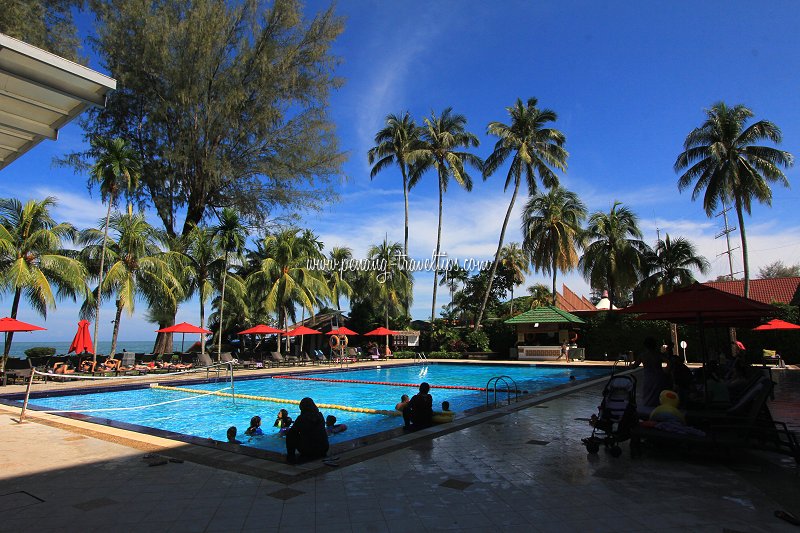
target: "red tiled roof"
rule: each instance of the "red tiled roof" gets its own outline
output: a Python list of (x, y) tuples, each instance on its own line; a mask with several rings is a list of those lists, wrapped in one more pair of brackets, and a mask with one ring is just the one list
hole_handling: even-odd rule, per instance
[(584, 296), (579, 296), (571, 290), (566, 285), (562, 285), (562, 293), (557, 293), (556, 306), (559, 308), (570, 312), (577, 311), (596, 311), (596, 309)]
[[(750, 280), (749, 291), (749, 298), (767, 304), (778, 303), (787, 304), (791, 303), (797, 294), (800, 287), (800, 277), (784, 277), (786, 278), (763, 279)], [(743, 297), (744, 289), (744, 284), (743, 280), (736, 280), (734, 281), (708, 282), (703, 284), (711, 287)]]

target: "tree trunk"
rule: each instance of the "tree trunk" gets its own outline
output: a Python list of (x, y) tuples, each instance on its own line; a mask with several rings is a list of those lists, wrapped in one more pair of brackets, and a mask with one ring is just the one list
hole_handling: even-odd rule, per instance
[[(407, 177), (405, 165), (401, 165), (401, 170), (403, 181), (404, 202), (405, 214), (404, 239), (404, 262), (408, 260), (408, 247), (409, 225), (409, 209)], [(407, 296), (405, 303), (405, 312), (409, 313), (409, 296)], [(405, 269), (405, 264), (400, 268)]]
[(436, 304), (438, 281), (438, 265), (440, 249), (442, 222), (443, 200), (443, 187), (442, 176), (439, 174), (439, 197), (437, 242), (434, 257), (434, 269), (433, 290), (431, 319), (431, 325), (432, 331), (435, 318)]
[(109, 356), (113, 358), (115, 355), (121, 317), (123, 307), (121, 300), (118, 299), (116, 303), (117, 308), (116, 313), (114, 324), (112, 339), (111, 350), (110, 348)]
[(511, 292), (510, 311), (509, 315), (513, 316), (514, 295), (514, 283), (512, 283)]
[[(13, 338), (14, 332), (7, 332), (6, 337), (3, 356), (2, 361), (2, 367), (4, 371), (5, 369), (10, 351), (11, 343)], [(16, 318), (21, 297), (21, 289), (16, 289), (12, 305), (11, 318)], [(7, 382), (4, 375), (3, 383)]]
[(501, 231), (499, 242), (494, 261), (489, 276), (487, 286), (476, 322), (473, 329), (477, 330), (480, 326), (488, 299), (489, 295), (491, 291), (494, 277), (498, 266), (500, 253), (501, 253), (508, 222), (517, 196), (520, 182), (519, 176), (516, 181), (513, 195), (508, 207)]
[(104, 263), (110, 216), (112, 204), (112, 199), (109, 197), (107, 213), (104, 230), (104, 236), (101, 248), (101, 252), (99, 277), (94, 329), (94, 354), (93, 359), (96, 363), (96, 357), (98, 349), (98, 332), (100, 317), (102, 286), (104, 275)]
[(742, 209), (740, 198), (737, 195), (736, 200), (736, 209), (739, 225), (743, 261), (744, 281), (744, 285), (743, 294), (745, 298), (749, 298), (749, 281), (750, 277), (749, 272), (749, 266), (747, 242)]
[(224, 316), (223, 314), (224, 310), (224, 303), (226, 283), (227, 272), (228, 264), (228, 253), (226, 250), (224, 264), (225, 269), (223, 273), (222, 284), (221, 296), (220, 303), (219, 322), (218, 341), (218, 361), (221, 356), (222, 348), (222, 337), (224, 329), (223, 322)]
[[(200, 327), (205, 329), (205, 310), (204, 299), (202, 293), (202, 283), (201, 285), (201, 292), (199, 300), (200, 314)], [(205, 355), (206, 342), (205, 335), (201, 333), (200, 336), (200, 353)]]
[(553, 262), (552, 266), (553, 272), (552, 298), (552, 304), (555, 308), (557, 304), (557, 292), (556, 288), (557, 282), (557, 267), (556, 244), (554, 241), (553, 245), (553, 249), (551, 252), (553, 255)]
[[(156, 354), (173, 353), (173, 333), (158, 333), (153, 349), (153, 353)], [(172, 319), (166, 322), (159, 322), (159, 329), (163, 329), (175, 325), (175, 321), (174, 317)]]

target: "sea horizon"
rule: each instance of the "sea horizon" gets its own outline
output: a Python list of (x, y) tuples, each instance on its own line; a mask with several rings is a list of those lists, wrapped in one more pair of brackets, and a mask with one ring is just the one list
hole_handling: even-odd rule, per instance
[[(50, 347), (56, 349), (56, 354), (66, 354), (72, 341), (73, 340), (53, 341), (19, 341), (15, 338), (12, 342), (10, 353), (10, 357), (25, 357), (25, 350), (35, 347)], [(155, 343), (155, 339), (151, 340), (117, 340), (116, 352), (120, 353), (124, 350), (131, 352), (136, 352), (151, 353)], [(111, 347), (111, 341), (98, 341), (98, 354), (108, 354)], [(177, 343), (173, 342), (174, 347), (180, 349), (180, 338)], [(191, 345), (194, 341), (186, 344), (187, 347)]]

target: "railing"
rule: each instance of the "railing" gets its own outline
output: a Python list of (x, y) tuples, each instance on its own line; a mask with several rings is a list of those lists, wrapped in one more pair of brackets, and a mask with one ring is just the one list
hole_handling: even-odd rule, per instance
[(427, 356), (423, 353), (416, 353), (414, 357), (414, 361), (417, 362), (417, 361), (421, 364), (426, 364), (428, 360)]
[[(519, 388), (515, 380), (509, 376), (504, 375), (500, 376), (496, 376), (489, 379), (486, 386), (486, 406), (490, 405), (489, 396), (490, 391), (494, 391), (494, 405), (497, 405), (497, 395), (499, 382), (502, 382), (505, 386), (505, 390), (507, 394), (507, 402), (510, 406), (512, 397), (512, 391), (514, 394), (514, 401), (518, 401), (519, 393)], [(513, 389), (510, 387), (513, 383)]]

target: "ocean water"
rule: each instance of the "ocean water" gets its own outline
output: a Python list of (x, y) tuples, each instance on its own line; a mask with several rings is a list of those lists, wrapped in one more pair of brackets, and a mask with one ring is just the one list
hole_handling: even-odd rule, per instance
[[(51, 347), (56, 349), (56, 354), (66, 354), (71, 343), (71, 339), (63, 341), (38, 341), (34, 342), (26, 341), (18, 341), (16, 335), (12, 342), (10, 355), (14, 357), (25, 357), (25, 350), (34, 347)], [(150, 340), (148, 341), (118, 341), (116, 351), (120, 354), (124, 349), (130, 352), (136, 352), (151, 353), (156, 340)], [(111, 341), (100, 341), (98, 344), (98, 353), (103, 354), (108, 354), (111, 346)], [(180, 349), (180, 337), (174, 345), (175, 349)], [(187, 342), (186, 349), (192, 344)]]

